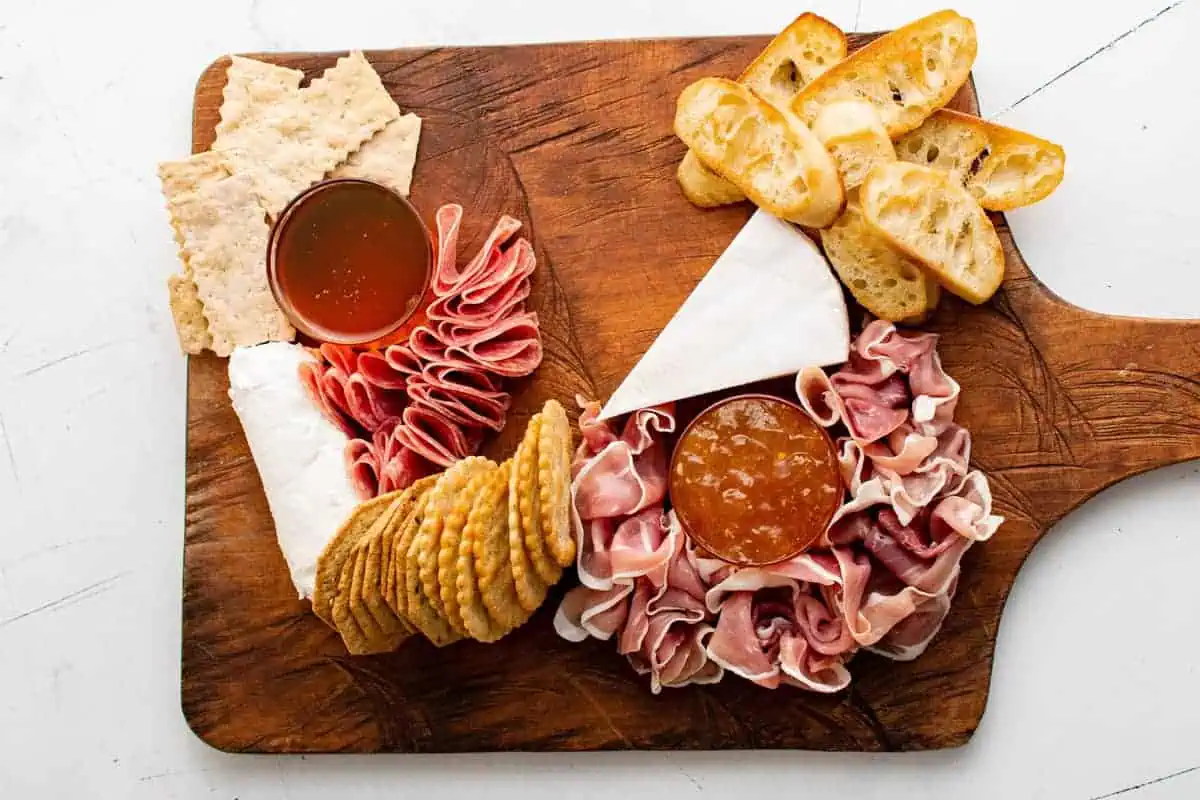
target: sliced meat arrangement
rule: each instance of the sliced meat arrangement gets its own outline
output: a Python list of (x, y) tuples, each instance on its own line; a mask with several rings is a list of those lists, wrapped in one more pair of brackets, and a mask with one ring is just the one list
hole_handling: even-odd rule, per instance
[(440, 207), (436, 216), (438, 238), (432, 286), (434, 299), (427, 310), (428, 323), (413, 330), (407, 342), (376, 351), (323, 343), (316, 352), (320, 360), (302, 364), (300, 378), (321, 411), (347, 435), (346, 464), (357, 491), (363, 500), (406, 487), (420, 478), (477, 452), (486, 432), (502, 430), (511, 399), (503, 388), (504, 379), (527, 376), (541, 363), (542, 351), (537, 315), (525, 308), (536, 263), (532, 246), (523, 238), (512, 240), (521, 223), (503, 215), (478, 254), (460, 271), (457, 266), (457, 244), (463, 208), (453, 204)]
[(572, 486), (579, 586), (566, 595), (555, 618), (556, 630), (566, 639), (614, 638), (638, 672), (650, 673), (652, 689), (718, 680), (729, 672), (768, 688), (791, 685), (826, 694), (844, 689), (852, 679), (846, 664), (862, 648), (899, 660), (914, 659), (925, 650), (948, 614), (959, 577), (961, 557), (973, 543), (990, 539), (1004, 519), (992, 513), (992, 498), (985, 475), (969, 469), (970, 435), (953, 418), (959, 387), (942, 369), (933, 334), (902, 334), (890, 323), (875, 321), (854, 341), (849, 361), (831, 375), (818, 368), (802, 370), (796, 381), (801, 406), (821, 425), (846, 431), (836, 442), (847, 496), (815, 547), (787, 561), (763, 567), (739, 567), (697, 552), (671, 511), (665, 511), (667, 452), (663, 439), (676, 428), (669, 407), (634, 412), (620, 430), (596, 420), (599, 404), (586, 404), (579, 421), (583, 440), (575, 459)]

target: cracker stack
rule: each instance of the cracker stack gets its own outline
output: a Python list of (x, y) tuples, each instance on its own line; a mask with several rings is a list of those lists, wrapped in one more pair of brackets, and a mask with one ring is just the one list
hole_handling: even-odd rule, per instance
[(467, 638), (483, 642), (494, 642), (527, 621), (575, 558), (575, 542), (569, 525), (571, 430), (564, 408), (553, 399), (531, 420), (515, 456), (499, 465), (483, 457), (464, 458), (442, 473), (422, 479), (406, 489), (362, 503), (339, 530), (318, 559), (313, 611), (340, 634), (349, 651), (354, 655), (388, 652), (417, 631), (439, 647)]

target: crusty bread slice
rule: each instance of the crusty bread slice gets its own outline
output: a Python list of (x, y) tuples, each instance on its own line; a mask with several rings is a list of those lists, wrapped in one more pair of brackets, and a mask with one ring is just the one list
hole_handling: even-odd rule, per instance
[(736, 186), (705, 166), (692, 150), (688, 150), (677, 169), (677, 179), (684, 194), (690, 202), (699, 207), (712, 208), (739, 202), (746, 199), (742, 191)]
[(864, 99), (875, 105), (890, 136), (894, 138), (916, 128), (935, 110), (946, 104), (967, 79), (977, 51), (977, 41), (973, 22), (947, 9), (934, 13), (880, 37), (816, 78), (798, 94), (793, 102), (793, 110), (807, 124), (812, 124), (823, 106), (839, 100)]
[(847, 53), (847, 41), (844, 33), (834, 24), (814, 13), (806, 12), (795, 19), (789, 26), (779, 33), (742, 73), (738, 81), (752, 89), (769, 102), (781, 108), (787, 108), (801, 90), (817, 77), (845, 58)]
[[(778, 107), (787, 109), (797, 93), (813, 79), (847, 56), (847, 41), (845, 35), (836, 25), (813, 13), (807, 12), (798, 17), (772, 40), (739, 77), (739, 81)], [(746, 196), (734, 185), (707, 168), (689, 151), (677, 169), (677, 178), (685, 195), (693, 204), (703, 207), (713, 207), (739, 202)]]
[(878, 318), (895, 322), (914, 323), (922, 321), (940, 300), (940, 286), (917, 262), (895, 246), (866, 222), (857, 203), (852, 202), (832, 226), (821, 231), (822, 246), (836, 273), (857, 302)]
[(869, 102), (852, 100), (832, 103), (822, 108), (812, 127), (813, 132), (830, 153), (837, 165), (845, 190), (849, 192), (858, 187), (875, 164), (896, 161), (896, 152), (875, 108)]
[(759, 207), (790, 222), (820, 228), (832, 223), (844, 207), (844, 194), (834, 161), (810, 129), (788, 111), (778, 109), (741, 84), (721, 78), (703, 78), (685, 88), (678, 100), (673, 130), (707, 167), (732, 182)]
[(955, 175), (985, 209), (996, 211), (1008, 210), (1037, 202), (1052, 193), (1062, 180), (1065, 168), (1065, 152), (1061, 146), (1022, 131), (991, 123), (970, 115), (941, 108), (916, 129), (902, 136), (896, 143), (897, 155), (903, 160), (944, 170)]
[(884, 235), (896, 246), (923, 264), (947, 290), (972, 303), (979, 304), (990, 298), (1002, 283), (1005, 265), (1001, 244), (990, 220), (974, 198), (946, 172), (905, 162), (895, 162), (874, 166), (860, 188), (859, 198), (866, 223)]

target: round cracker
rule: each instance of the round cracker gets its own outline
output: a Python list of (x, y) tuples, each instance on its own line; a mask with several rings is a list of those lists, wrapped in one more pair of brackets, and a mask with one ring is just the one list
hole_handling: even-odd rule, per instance
[[(541, 422), (540, 415), (535, 415), (527, 427), (525, 436), (514, 457), (509, 484), (509, 524), (508, 528), (509, 554), (514, 582), (521, 607), (530, 614), (536, 610), (544, 600), (547, 592), (547, 584), (539, 575), (525, 541), (526, 526), (522, 516), (529, 514), (532, 518), (530, 496), (535, 491), (534, 474), (529, 459), (536, 454), (536, 444)], [(535, 541), (539, 552), (541, 544)], [(531, 526), (537, 520), (530, 519)]]
[(414, 630), (396, 604), (396, 576), (398, 571), (397, 564), (403, 564), (403, 558), (397, 558), (397, 549), (400, 544), (405, 527), (429, 489), (436, 484), (437, 476), (433, 475), (416, 481), (403, 491), (401, 497), (402, 504), (382, 537), (383, 549), (381, 553), (382, 587), (382, 596), (385, 601), (410, 630)]
[(460, 545), (467, 522), (477, 500), (499, 472), (499, 467), (489, 461), (487, 467), (473, 472), (464, 488), (456, 499), (454, 512), (446, 518), (436, 556), (437, 584), (440, 592), (441, 606), (448, 621), (461, 634), (470, 635), (462, 616), (458, 600), (458, 565)]
[(354, 546), (395, 500), (394, 494), (380, 496), (360, 504), (356, 507), (327, 544), (317, 560), (313, 595), (311, 599), (314, 614), (333, 627), (337, 628), (332, 615), (332, 602), (337, 593), (342, 568)]
[[(508, 625), (498, 623), (489, 613), (483, 597), (475, 564), (475, 553), (491, 529), (507, 531), (507, 497), (511, 463), (507, 460), (488, 476), (478, 491), (459, 542), (456, 570), (457, 607), (465, 629), (472, 638), (484, 642), (493, 642), (510, 631), (519, 615), (513, 613)], [(511, 592), (510, 605), (522, 614), (511, 581), (511, 570), (507, 581)], [(504, 551), (504, 560), (507, 565), (507, 546)]]
[(440, 476), (438, 482), (429, 492), (423, 516), (407, 550), (405, 561), (404, 582), (406, 595), (405, 616), (424, 636), (437, 646), (444, 646), (462, 638), (450, 625), (426, 595), (421, 578), (423, 553), (435, 529), (440, 530), (441, 520), (434, 519), (441, 516), (438, 505), (441, 488), (450, 471)]
[(576, 553), (576, 543), (570, 523), (570, 474), (572, 433), (569, 420), (563, 407), (556, 400), (549, 400), (542, 411), (543, 420), (538, 443), (538, 487), (541, 528), (544, 544), (558, 566), (565, 568), (573, 565)]
[(442, 536), (448, 531), (460, 531), (469, 510), (470, 499), (466, 495), (467, 486), (475, 476), (495, 469), (495, 464), (486, 458), (470, 457), (455, 463), (447, 469), (432, 491), (431, 499), (416, 540), (419, 570), (418, 575), (421, 589), (427, 601), (441, 617), (454, 627), (454, 622), (444, 609), (438, 578), (438, 565)]
[(515, 584), (510, 553), (509, 528), (510, 517), (509, 488), (512, 471), (512, 459), (503, 463), (500, 470), (503, 475), (502, 488), (497, 490), (498, 497), (496, 509), (489, 520), (472, 530), (472, 552), (478, 593), (488, 615), (498, 628), (507, 633), (524, 623), (530, 615), (520, 603)]

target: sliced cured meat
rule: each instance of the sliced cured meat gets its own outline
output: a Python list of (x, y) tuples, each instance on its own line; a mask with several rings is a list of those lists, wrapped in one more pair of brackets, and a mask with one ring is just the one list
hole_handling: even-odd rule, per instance
[[(455, 380), (438, 379), (433, 374), (423, 373), (410, 379), (408, 386), (408, 396), (413, 402), (439, 412), (448, 420), (460, 425), (486, 428), (496, 431), (502, 430), (511, 399), (505, 392), (482, 390), (472, 385), (459, 383)], [(454, 367), (449, 373), (454, 378), (469, 375), (469, 370)]]
[(324, 365), (313, 361), (304, 361), (298, 368), (299, 378), (309, 397), (321, 411), (324, 417), (334, 424), (348, 437), (355, 437), (358, 432), (352, 421), (340, 408), (333, 403), (329, 395), (324, 388)]
[(431, 285), (434, 294), (439, 297), (451, 293), (460, 276), (457, 267), (457, 244), (464, 210), (460, 204), (447, 204), (439, 208), (435, 216), (435, 223), (437, 231), (437, 251)]
[(398, 426), (394, 435), (399, 442), (437, 466), (444, 468), (474, 453), (481, 439), (477, 431), (467, 432), (447, 420), (436, 412), (426, 407), (413, 405), (405, 409), (402, 416), (402, 425)]
[(342, 389), (345, 395), (349, 415), (366, 431), (372, 433), (388, 421), (400, 416), (408, 404), (406, 395), (402, 392), (388, 391), (367, 380), (362, 374), (356, 372), (345, 379)]
[(529, 278), (537, 266), (531, 244), (520, 238), (516, 243), (501, 254), (472, 285), (459, 292), (453, 292), (435, 300), (428, 309), (428, 317), (435, 322), (447, 322), (463, 328), (480, 329), (496, 324), (502, 319), (523, 309), (523, 304), (532, 289)]
[(373, 498), (379, 494), (379, 463), (371, 443), (361, 439), (352, 439), (346, 443), (345, 456), (348, 471), (353, 486), (360, 499), (365, 500)]
[(438, 330), (439, 338), (448, 344), (446, 352), (448, 359), (474, 363), (495, 374), (512, 378), (521, 377), (531, 374), (541, 363), (543, 351), (536, 313), (526, 312), (509, 317), (490, 327), (479, 330), (457, 328), (442, 322)]
[(387, 358), (385, 353), (377, 351), (366, 351), (358, 354), (356, 365), (357, 372), (369, 383), (381, 389), (401, 392), (405, 390), (409, 375), (404, 372), (397, 370)]

